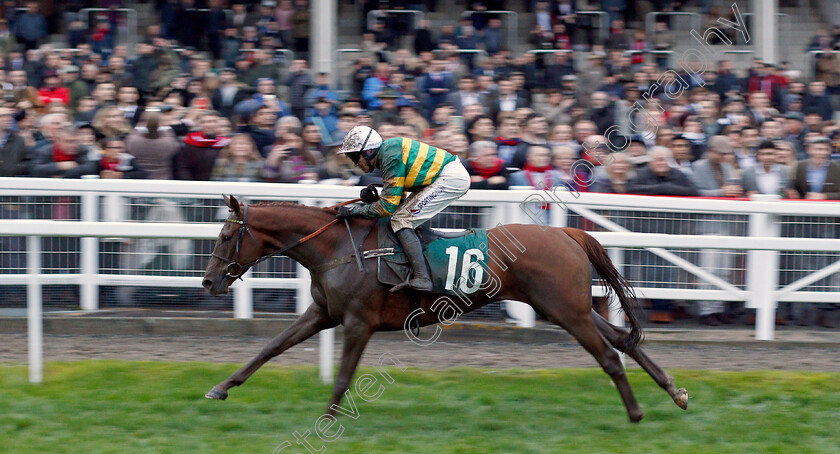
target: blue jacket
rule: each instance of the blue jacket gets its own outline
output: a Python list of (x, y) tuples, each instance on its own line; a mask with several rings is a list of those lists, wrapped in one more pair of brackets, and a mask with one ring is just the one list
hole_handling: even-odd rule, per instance
[(26, 40), (32, 41), (36, 41), (41, 39), (47, 35), (47, 24), (44, 16), (40, 14), (24, 13), (18, 17), (15, 25), (16, 31), (16, 35)]
[(368, 109), (377, 109), (381, 106), (381, 102), (378, 98), (378, 94), (385, 87), (385, 83), (377, 77), (373, 76), (366, 79), (363, 86), (362, 93), (362, 99), (366, 104)]

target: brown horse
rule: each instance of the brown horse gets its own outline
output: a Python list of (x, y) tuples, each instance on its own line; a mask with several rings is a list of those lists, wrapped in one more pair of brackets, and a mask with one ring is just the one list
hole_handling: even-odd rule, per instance
[[(374, 262), (365, 262), (362, 276), (354, 257), (348, 230), (334, 223), (335, 209), (311, 207), (290, 203), (242, 205), (233, 196), (224, 198), (232, 214), (223, 227), (206, 270), (203, 286), (213, 295), (227, 292), (234, 280), (263, 258), (282, 252), (311, 271), (313, 304), (287, 329), (271, 341), (254, 359), (209, 391), (206, 398), (226, 399), (230, 388), (241, 385), (260, 367), (272, 358), (321, 331), (342, 324), (344, 328), (344, 343), (341, 364), (327, 413), (332, 415), (349, 385), (368, 341), (375, 331), (402, 330), (411, 311), (408, 295), (401, 293), (389, 293), (389, 287), (378, 282)], [(654, 363), (640, 348), (641, 328), (635, 314), (635, 298), (626, 281), (614, 268), (604, 248), (586, 232), (571, 228), (544, 228), (534, 225), (509, 225), (489, 230), (487, 272), (496, 283), (492, 290), (484, 286), (467, 297), (448, 300), (464, 313), (498, 300), (515, 300), (527, 303), (548, 320), (566, 329), (595, 358), (617, 387), (631, 421), (638, 422), (643, 416), (627, 379), (619, 355), (610, 346), (631, 356), (671, 397), (684, 410), (689, 399), (686, 390), (675, 387), (673, 378)], [(614, 326), (591, 309), (591, 264), (609, 289), (615, 293), (632, 326), (630, 331)], [(420, 326), (432, 325), (447, 317), (439, 313), (453, 308), (439, 303), (433, 311), (432, 306), (440, 294), (420, 294)], [(376, 235), (367, 235), (374, 228), (372, 221), (355, 219), (350, 222), (351, 232), (363, 251), (378, 248)]]

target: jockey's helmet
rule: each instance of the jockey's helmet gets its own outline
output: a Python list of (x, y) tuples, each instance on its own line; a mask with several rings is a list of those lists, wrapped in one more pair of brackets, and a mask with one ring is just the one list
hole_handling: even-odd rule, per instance
[(349, 131), (344, 140), (342, 146), (337, 153), (340, 154), (361, 153), (364, 158), (369, 161), (375, 157), (382, 144), (382, 139), (379, 133), (367, 126), (356, 126)]

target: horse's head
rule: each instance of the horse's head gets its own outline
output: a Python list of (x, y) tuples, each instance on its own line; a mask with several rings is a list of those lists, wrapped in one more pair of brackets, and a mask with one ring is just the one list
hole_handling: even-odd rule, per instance
[(241, 276), (264, 255), (264, 246), (262, 242), (257, 240), (249, 224), (247, 205), (242, 205), (232, 196), (225, 196), (224, 199), (232, 214), (226, 221), (218, 237), (210, 260), (207, 266), (202, 285), (213, 295), (227, 293), (231, 284)]

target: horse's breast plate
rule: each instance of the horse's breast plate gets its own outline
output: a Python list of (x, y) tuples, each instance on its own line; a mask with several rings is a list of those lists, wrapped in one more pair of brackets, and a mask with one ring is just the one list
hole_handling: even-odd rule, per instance
[[(432, 229), (422, 229), (420, 234), (424, 249), (424, 254), (430, 268), (433, 285), (433, 292), (451, 294), (460, 293), (471, 294), (476, 292), (487, 279), (488, 247), (487, 231), (483, 229), (472, 229), (459, 236), (448, 235), (445, 237), (437, 235)], [(378, 244), (380, 248), (394, 248), (397, 254), (379, 257), (378, 280), (384, 284), (395, 285), (405, 280), (409, 270), (408, 262), (399, 242), (394, 235), (387, 218), (380, 221), (378, 227)]]

